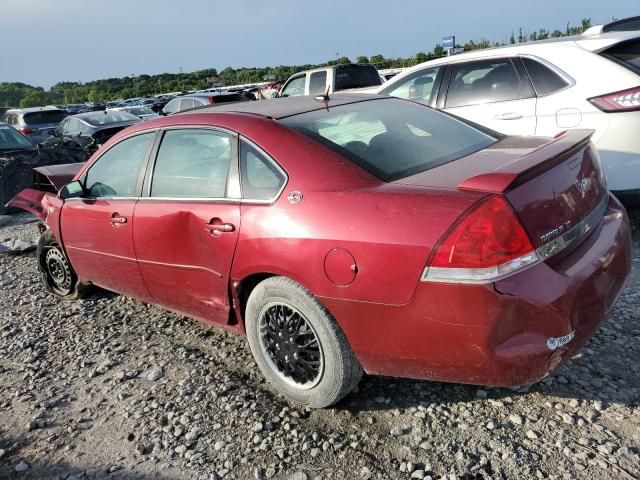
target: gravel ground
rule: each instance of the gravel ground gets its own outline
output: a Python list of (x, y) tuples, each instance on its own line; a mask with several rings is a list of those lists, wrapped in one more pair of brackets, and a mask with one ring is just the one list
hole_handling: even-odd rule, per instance
[[(613, 314), (581, 353), (539, 384), (522, 391), (376, 377), (365, 378), (358, 389), (335, 408), (317, 411), (292, 406), (270, 391), (252, 359), (245, 339), (105, 291), (79, 302), (64, 302), (44, 293), (38, 278), (34, 253), (0, 258), (0, 478), (237, 479), (438, 479), (537, 478), (632, 479), (640, 476), (640, 210), (633, 213), (634, 275)], [(15, 224), (28, 217), (14, 214), (11, 224), (0, 228), (0, 242), (8, 238), (37, 239), (35, 224)]]

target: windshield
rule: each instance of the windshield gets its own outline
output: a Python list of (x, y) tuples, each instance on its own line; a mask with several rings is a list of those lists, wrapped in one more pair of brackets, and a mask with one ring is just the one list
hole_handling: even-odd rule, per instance
[(0, 125), (0, 151), (6, 150), (29, 149), (34, 149), (35, 145), (27, 138), (9, 126)]
[(497, 139), (455, 118), (415, 103), (394, 98), (365, 101), (296, 115), (282, 119), (284, 124), (320, 142), (385, 181), (392, 181), (425, 171), (492, 145)]
[(335, 82), (334, 91), (374, 86), (381, 85), (382, 82), (377, 70), (373, 65), (347, 65), (338, 67), (335, 70)]
[(100, 126), (113, 123), (135, 121), (139, 121), (138, 117), (123, 111), (101, 111), (79, 117), (79, 118), (93, 126)]
[(620, 43), (604, 51), (603, 54), (615, 60), (625, 66), (629, 69), (639, 74), (640, 74), (640, 39), (636, 39), (629, 41)]
[(26, 125), (51, 124), (56, 124), (63, 120), (67, 115), (67, 113), (61, 110), (45, 110), (36, 112), (29, 113), (25, 113), (23, 117)]

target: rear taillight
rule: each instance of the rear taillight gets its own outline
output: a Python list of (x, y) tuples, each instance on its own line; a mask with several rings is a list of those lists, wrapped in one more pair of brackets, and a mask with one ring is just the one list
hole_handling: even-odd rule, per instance
[(601, 110), (607, 112), (623, 112), (627, 111), (640, 110), (640, 87), (636, 87), (634, 88), (620, 91), (600, 96), (589, 98), (588, 101), (590, 102)]
[(422, 276), (422, 281), (461, 283), (486, 283), (495, 281), (533, 264), (537, 263), (539, 259), (529, 238), (512, 209), (503, 197), (493, 196), (465, 214), (453, 229), (444, 238), (438, 246)]
[(17, 130), (21, 133), (26, 135), (29, 134), (34, 133), (35, 131), (31, 129), (27, 128), (18, 128)]

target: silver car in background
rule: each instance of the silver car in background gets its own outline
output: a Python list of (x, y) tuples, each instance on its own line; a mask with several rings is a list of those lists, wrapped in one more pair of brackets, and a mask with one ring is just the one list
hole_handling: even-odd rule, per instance
[(45, 140), (51, 136), (60, 122), (69, 114), (65, 111), (54, 106), (48, 106), (44, 107), (37, 107), (8, 110), (3, 116), (2, 121), (27, 136), (35, 143), (39, 143)]

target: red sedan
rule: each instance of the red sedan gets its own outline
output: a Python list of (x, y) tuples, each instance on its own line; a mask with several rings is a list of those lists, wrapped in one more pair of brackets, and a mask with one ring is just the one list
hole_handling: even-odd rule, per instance
[(78, 298), (93, 284), (246, 335), (257, 364), (276, 390), (295, 402), (316, 407), (328, 406), (345, 396), (366, 373), (496, 386), (519, 386), (539, 380), (589, 340), (620, 294), (630, 271), (630, 236), (627, 215), (618, 201), (608, 193), (590, 131), (570, 131), (556, 138), (506, 137), (421, 105), (389, 97), (336, 95), (329, 99), (304, 97), (212, 107), (138, 124), (116, 135), (83, 166), (48, 167), (38, 173), (51, 179), (50, 192), (25, 190), (11, 202), (38, 215), (46, 225), (39, 243), (39, 265), (47, 290), (64, 298)]

